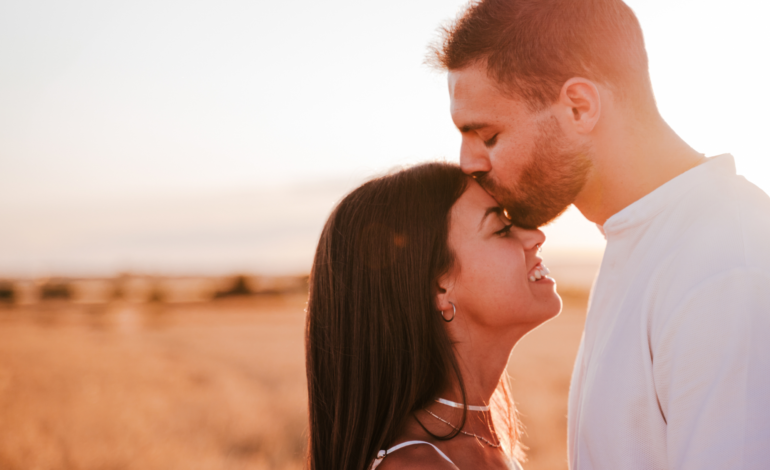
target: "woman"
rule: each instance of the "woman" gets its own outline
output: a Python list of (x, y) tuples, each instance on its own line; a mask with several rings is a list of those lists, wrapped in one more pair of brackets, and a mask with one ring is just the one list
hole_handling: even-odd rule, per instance
[(511, 224), (493, 198), (454, 164), (427, 163), (370, 181), (346, 196), (333, 211), (321, 235), (313, 267), (307, 314), (306, 346), (309, 399), (309, 466), (311, 470), (368, 469), (499, 469), (519, 468), (515, 458), (518, 434), (514, 408), (509, 397), (505, 372), (508, 358), (516, 342), (535, 327), (560, 313), (561, 301), (537, 253), (545, 237), (539, 230), (523, 230)]

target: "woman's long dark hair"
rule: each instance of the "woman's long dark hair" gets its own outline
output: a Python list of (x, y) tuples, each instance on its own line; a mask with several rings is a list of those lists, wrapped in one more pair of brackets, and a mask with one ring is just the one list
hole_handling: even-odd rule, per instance
[(306, 355), (309, 401), (309, 470), (365, 470), (380, 450), (393, 441), (411, 413), (424, 407), (453, 379), (458, 380), (465, 401), (463, 382), (450, 340), (434, 302), (438, 278), (452, 266), (453, 258), (447, 242), (450, 210), (466, 188), (468, 180), (456, 164), (426, 163), (369, 181), (346, 196), (329, 217), (320, 238), (311, 275), (306, 330)]

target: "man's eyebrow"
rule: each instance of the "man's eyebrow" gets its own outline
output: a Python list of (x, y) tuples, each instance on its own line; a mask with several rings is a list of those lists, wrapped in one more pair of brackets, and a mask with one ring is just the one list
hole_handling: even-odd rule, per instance
[(465, 133), (480, 129), (488, 126), (488, 124), (484, 123), (470, 123), (458, 128), (461, 133)]
[(503, 213), (503, 209), (499, 206), (495, 206), (487, 208), (480, 222), (479, 226), (479, 230), (481, 229), (484, 222), (487, 217), (491, 214), (495, 214), (500, 215)]

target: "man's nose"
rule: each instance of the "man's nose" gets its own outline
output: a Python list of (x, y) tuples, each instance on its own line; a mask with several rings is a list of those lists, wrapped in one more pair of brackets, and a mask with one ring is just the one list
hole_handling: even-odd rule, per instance
[(471, 139), (463, 136), (460, 153), (460, 165), (463, 172), (469, 175), (476, 173), (485, 173), (491, 170), (491, 163), (489, 159), (488, 153), (481, 142), (477, 142), (478, 139)]

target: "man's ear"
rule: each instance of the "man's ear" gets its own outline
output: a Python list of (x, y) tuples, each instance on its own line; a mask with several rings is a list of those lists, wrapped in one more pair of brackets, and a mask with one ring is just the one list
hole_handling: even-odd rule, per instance
[(588, 134), (594, 129), (601, 115), (601, 96), (598, 87), (591, 81), (587, 79), (578, 77), (573, 77), (565, 82), (561, 89), (558, 104), (562, 112), (559, 113), (559, 119), (564, 121), (562, 123), (567, 129), (571, 129), (578, 134)]

